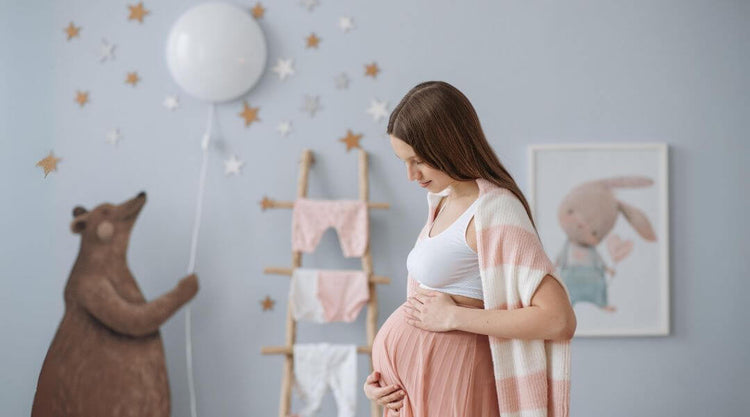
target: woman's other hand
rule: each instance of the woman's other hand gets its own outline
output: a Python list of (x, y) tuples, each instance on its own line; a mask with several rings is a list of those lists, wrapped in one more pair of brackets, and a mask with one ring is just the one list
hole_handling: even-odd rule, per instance
[(380, 380), (381, 374), (377, 371), (373, 371), (367, 378), (364, 387), (365, 394), (367, 398), (374, 401), (378, 404), (392, 410), (397, 411), (403, 406), (403, 401), (405, 397), (405, 392), (396, 385), (381, 387)]
[(456, 303), (448, 294), (438, 291), (428, 290), (421, 288), (416, 288), (416, 294), (412, 297), (408, 298), (408, 304), (404, 306), (406, 309), (407, 323), (424, 330), (435, 332), (440, 332), (454, 330), (454, 318), (453, 314), (456, 307)]

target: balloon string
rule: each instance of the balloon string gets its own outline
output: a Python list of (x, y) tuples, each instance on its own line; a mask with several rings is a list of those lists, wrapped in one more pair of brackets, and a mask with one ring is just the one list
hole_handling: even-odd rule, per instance
[[(211, 137), (215, 108), (215, 103), (210, 103), (209, 114), (207, 128), (201, 142), (202, 156), (197, 204), (191, 243), (190, 256), (188, 270), (188, 275), (194, 272), (197, 248), (197, 243), (201, 220), (207, 165), (208, 149)], [(194, 383), (192, 361), (191, 310), (189, 302), (186, 308), (185, 326), (187, 372), (190, 402), (190, 409), (191, 417), (197, 417), (197, 412)]]
[(197, 205), (193, 231), (189, 264), (188, 269), (189, 274), (194, 272), (197, 244), (201, 218), (207, 166), (208, 147), (211, 137), (212, 125), (214, 114), (215, 105), (211, 102), (209, 110), (209, 118), (206, 132), (202, 139), (201, 146), (203, 151), (199, 185)]

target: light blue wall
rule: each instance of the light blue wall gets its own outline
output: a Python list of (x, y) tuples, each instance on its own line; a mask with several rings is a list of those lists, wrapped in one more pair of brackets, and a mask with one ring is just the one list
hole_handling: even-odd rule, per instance
[[(750, 129), (750, 4), (745, 1), (538, 2), (454, 1), (324, 1), (311, 13), (294, 2), (263, 2), (268, 10), (261, 24), (269, 41), (269, 70), (246, 99), (260, 108), (260, 122), (245, 128), (238, 116), (239, 101), (217, 108), (223, 146), (212, 150), (197, 265), (202, 288), (193, 305), (194, 360), (199, 416), (276, 415), (283, 357), (260, 355), (261, 346), (283, 344), (288, 278), (262, 274), (263, 267), (290, 265), (290, 211), (261, 212), (257, 203), (265, 195), (280, 199), (294, 199), (299, 155), (307, 147), (318, 155), (310, 177), (310, 196), (324, 198), (357, 197), (356, 158), (337, 141), (349, 129), (365, 134), (361, 145), (371, 154), (371, 200), (392, 203), (392, 210), (372, 212), (372, 252), (376, 274), (392, 276), (393, 284), (379, 288), (380, 324), (405, 298), (405, 259), (426, 216), (424, 191), (410, 183), (383, 135), (386, 122), (375, 123), (365, 112), (372, 98), (388, 100), (390, 110), (416, 82), (433, 79), (447, 80), (463, 91), (475, 105), (492, 147), (526, 191), (526, 146), (533, 143), (666, 141), (670, 146), (672, 336), (666, 337), (579, 339), (573, 341), (572, 412), (573, 416), (746, 415), (750, 402), (745, 392), (750, 381), (750, 337), (747, 331), (748, 258), (747, 133)], [(121, 201), (144, 189), (150, 197), (133, 233), (129, 261), (148, 299), (169, 290), (186, 271), (200, 160), (199, 139), (206, 123), (207, 105), (180, 93), (182, 108), (172, 114), (160, 106), (165, 95), (180, 92), (164, 64), (164, 43), (172, 22), (195, 1), (145, 1), (151, 12), (142, 25), (127, 21), (127, 2), (1, 0), (0, 5), (0, 189), (3, 203), (0, 208), (0, 335), (0, 415), (28, 416), (42, 360), (63, 312), (62, 290), (78, 249), (78, 239), (68, 231), (73, 206)], [(184, 352), (184, 315), (182, 310), (162, 328), (171, 383), (174, 416), (189, 415)], [(360, 343), (366, 339), (364, 313), (354, 324), (299, 325), (298, 342)], [(329, 229), (317, 253), (303, 257), (307, 267), (358, 268), (359, 260), (342, 258), (334, 233)], [(294, 57), (297, 74), (283, 83), (270, 70), (278, 58)], [(34, 164), (51, 149), (62, 159), (58, 170), (45, 179)], [(247, 162), (240, 177), (224, 177), (222, 160), (234, 151)], [(102, 36), (117, 44), (115, 61), (100, 64), (95, 57)], [(320, 94), (323, 108), (313, 119), (299, 111), (305, 94)], [(103, 141), (107, 129), (119, 126), (124, 137), (117, 149)], [(70, 20), (83, 27), (80, 38), (67, 43), (62, 30)], [(339, 16), (353, 16), (357, 29), (345, 35), (336, 27)], [(91, 103), (81, 110), (73, 101), (76, 89), (91, 90)], [(335, 90), (332, 78), (344, 70), (352, 80), (349, 90)], [(376, 80), (363, 76), (364, 65), (375, 60), (383, 70)], [(143, 82), (135, 89), (123, 83), (126, 71), (138, 70)], [(304, 49), (304, 39), (312, 30), (322, 38), (319, 50)], [(280, 139), (275, 124), (289, 117), (295, 132)], [(279, 301), (272, 312), (260, 312), (259, 301), (267, 294)], [(327, 395), (322, 415), (334, 414), (334, 401)], [(360, 379), (369, 371), (367, 357), (359, 356)], [(360, 390), (360, 415), (367, 415), (368, 405)]]
[(66, 273), (55, 267), (56, 238), (58, 226), (54, 222), (56, 185), (54, 174), (45, 181), (40, 178), (40, 168), (33, 165), (53, 148), (57, 140), (54, 135), (55, 112), (54, 99), (54, 52), (52, 27), (58, 27), (51, 1), (23, 2), (2, 0), (0, 4), (0, 179), (0, 237), (0, 320), (1, 348), (0, 357), (0, 414), (10, 416), (29, 415), (39, 369), (62, 312), (62, 286)]

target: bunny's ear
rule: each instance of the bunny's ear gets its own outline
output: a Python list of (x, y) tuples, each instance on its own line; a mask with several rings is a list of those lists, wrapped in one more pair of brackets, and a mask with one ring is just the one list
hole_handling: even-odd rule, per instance
[(618, 208), (626, 219), (639, 234), (641, 236), (648, 241), (655, 241), (656, 237), (651, 225), (645, 214), (639, 209), (633, 206), (627, 204), (621, 201), (617, 200)]
[(651, 178), (643, 176), (622, 176), (620, 177), (616, 177), (603, 179), (599, 181), (609, 188), (640, 188), (652, 185), (653, 181)]

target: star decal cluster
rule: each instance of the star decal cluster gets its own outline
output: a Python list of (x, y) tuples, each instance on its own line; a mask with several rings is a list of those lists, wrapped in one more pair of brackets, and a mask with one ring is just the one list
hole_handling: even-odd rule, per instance
[[(314, 61), (306, 58), (323, 57), (338, 45), (337, 41), (356, 42), (360, 31), (370, 23), (364, 19), (359, 20), (343, 11), (338, 18), (328, 22), (329, 27), (307, 27), (292, 36), (291, 48), (283, 49), (269, 64), (270, 73), (265, 79), (274, 88), (296, 89), (301, 85), (322, 86), (326, 88), (298, 90), (291, 101), (285, 101), (290, 113), (273, 120), (267, 131), (284, 141), (309, 139), (303, 133), (307, 122), (327, 122), (327, 108), (333, 108), (334, 93), (341, 101), (363, 88), (372, 88), (388, 76), (371, 55), (341, 68), (323, 68), (324, 78), (311, 81), (304, 77), (321, 70), (310, 67)], [(91, 41), (90, 59), (103, 71), (117, 71), (109, 79), (129, 95), (141, 95), (157, 83), (158, 77), (147, 68), (121, 61), (133, 55), (124, 39), (115, 39), (98, 35), (94, 40), (88, 37), (94, 33), (77, 19), (70, 20), (66, 17), (55, 30), (62, 47), (74, 49), (82, 42)], [(163, 23), (152, 18), (153, 14), (168, 15), (162, 10), (152, 9), (145, 4), (159, 6), (152, 0), (128, 0), (116, 6), (115, 17), (130, 30), (145, 30), (153, 23)], [(259, 115), (266, 104), (255, 102), (248, 98), (222, 105), (232, 123), (243, 126), (248, 132), (259, 133), (257, 140), (264, 140), (264, 120)], [(249, 178), (254, 181), (265, 173), (243, 171), (253, 168), (253, 162), (242, 158), (240, 153), (230, 149), (217, 162), (217, 171), (222, 169), (226, 181), (246, 182)], [(356, 126), (345, 122), (344, 126), (334, 127), (331, 135), (323, 139), (333, 145), (341, 154), (362, 148), (362, 142), (371, 126)], [(377, 89), (379, 97), (360, 97), (353, 103), (345, 103), (358, 109), (380, 129), (390, 114), (387, 97)], [(76, 112), (90, 112), (110, 98), (83, 82), (66, 91), (72, 100), (66, 105), (76, 106)], [(109, 151), (120, 152), (137, 143), (130, 140), (131, 130), (117, 122), (112, 122), (98, 133), (97, 142)], [(168, 89), (149, 97), (157, 97), (149, 108), (157, 108), (171, 122), (179, 121), (184, 108), (191, 110), (191, 102), (181, 104), (179, 95)], [(273, 2), (247, 1), (244, 11), (260, 24), (272, 26), (275, 16)], [(50, 150), (49, 154), (36, 162), (34, 170), (41, 169), (45, 180), (52, 172), (57, 174), (61, 159)], [(303, 14), (313, 16), (320, 4), (332, 0), (295, 0)], [(258, 203), (262, 210), (285, 206), (264, 195)], [(267, 294), (259, 303), (263, 312), (272, 311), (277, 301)]]
[[(280, 82), (286, 82), (297, 74), (294, 64), (294, 57), (277, 57), (275, 65), (270, 68)], [(365, 107), (365, 112), (371, 116), (375, 122), (379, 123), (388, 117), (389, 113), (387, 102), (372, 98), (369, 107)], [(303, 94), (303, 102), (300, 111), (307, 114), (311, 118), (315, 117), (322, 109), (321, 96), (312, 94)], [(311, 31), (304, 39), (304, 48), (312, 51), (319, 50), (323, 47), (322, 39), (317, 31)], [(381, 69), (375, 60), (363, 65), (362, 77), (376, 79), (381, 72)], [(342, 33), (346, 34), (356, 29), (353, 16), (341, 16), (338, 20), (338, 27)], [(345, 72), (341, 72), (333, 78), (334, 87), (338, 90), (348, 90), (351, 82), (349, 75)], [(341, 140), (348, 151), (354, 148), (361, 148), (359, 142), (364, 135), (359, 133), (359, 136), (347, 136), (345, 140)], [(291, 131), (291, 120), (285, 120), (277, 123), (277, 130), (281, 137), (287, 137)], [(320, 4), (318, 0), (300, 0), (299, 5), (311, 12)], [(263, 17), (266, 10), (261, 3), (256, 3), (251, 12), (256, 19)]]
[[(363, 78), (376, 80), (382, 76), (382, 69), (376, 61), (361, 63), (362, 72), (353, 77), (351, 71), (340, 71), (331, 75), (332, 87), (344, 94), (345, 90), (349, 90), (351, 83)], [(276, 56), (275, 63), (270, 68), (274, 79), (289, 86), (295, 86), (294, 78), (298, 76), (295, 56)], [(148, 23), (152, 14), (151, 8), (145, 5), (151, 0), (140, 1), (130, 0), (124, 6), (124, 19), (128, 22), (143, 24)], [(308, 90), (301, 94), (302, 103), (299, 111), (310, 118), (315, 118), (322, 111), (326, 111), (323, 102), (327, 97)], [(387, 120), (389, 113), (388, 102), (372, 96), (368, 101), (361, 102), (364, 111), (377, 124)], [(314, 28), (304, 37), (304, 48), (312, 54), (325, 53), (327, 48), (320, 34), (328, 37), (331, 32)], [(247, 100), (242, 100), (236, 113), (244, 127), (248, 128), (261, 122), (259, 115), (261, 106), (251, 106)], [(120, 50), (117, 44), (104, 36), (94, 53), (98, 62), (104, 64), (115, 60)], [(361, 149), (361, 141), (366, 135), (353, 129), (346, 129), (346, 135), (335, 138), (346, 152), (356, 148)], [(338, 36), (347, 36), (358, 29), (353, 16), (342, 13), (334, 22)], [(241, 174), (244, 164), (237, 154), (227, 155), (224, 161), (224, 172), (228, 176)], [(87, 36), (82, 26), (71, 20), (62, 28), (66, 41), (71, 42)], [(123, 84), (136, 90), (141, 90), (143, 79), (142, 72), (135, 68), (130, 68), (124, 75)], [(74, 101), (82, 111), (92, 105), (92, 94), (84, 85), (75, 91)], [(269, 18), (269, 8), (259, 1), (254, 1), (244, 10), (256, 20)], [(295, 136), (292, 118), (287, 117), (276, 121), (276, 132), (280, 138)], [(161, 104), (165, 112), (176, 112), (181, 108), (179, 95), (165, 92)], [(116, 147), (122, 138), (119, 128), (113, 127), (104, 136), (105, 142)], [(296, 0), (301, 8), (311, 13), (315, 12), (323, 0)]]

